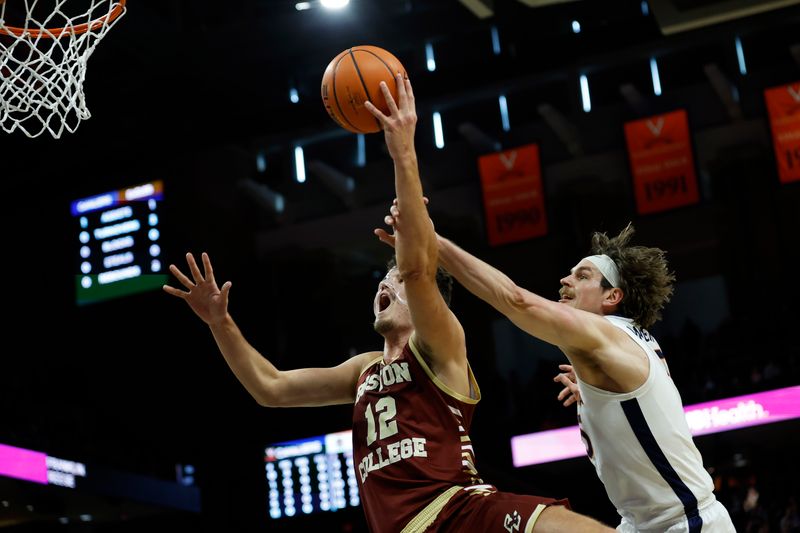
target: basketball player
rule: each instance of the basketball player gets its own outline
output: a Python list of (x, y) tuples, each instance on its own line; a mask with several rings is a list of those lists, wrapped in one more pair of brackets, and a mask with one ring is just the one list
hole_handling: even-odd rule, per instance
[(318, 406), (353, 402), (353, 448), (360, 493), (368, 526), (375, 533), (439, 531), (456, 532), (476, 531), (501, 533), (575, 531), (614, 531), (565, 507), (566, 501), (498, 492), (493, 486), (483, 483), (475, 467), (474, 451), (469, 434), (471, 419), (481, 394), (467, 361), (463, 328), (448, 307), (452, 279), (438, 267), (436, 240), (423, 203), (413, 143), (416, 119), (410, 83), (397, 79), (402, 88), (397, 107), (392, 100), (390, 118), (371, 108), (386, 129), (386, 141), (395, 163), (397, 196), (409, 215), (397, 228), (396, 263), (378, 285), (373, 302), (374, 328), (384, 338), (383, 350), (360, 354), (335, 367), (280, 371), (248, 343), (227, 311), (231, 282), (217, 286), (208, 254), (202, 254), (203, 273), (190, 253), (186, 255), (191, 278), (171, 264), (170, 270), (187, 291), (165, 286), (165, 292), (183, 299), (209, 327), (228, 365), (253, 397), (263, 406)]
[[(592, 239), (592, 255), (581, 259), (561, 281), (560, 300), (556, 303), (523, 289), (498, 270), (466, 252), (447, 239), (438, 237), (439, 261), (467, 289), (497, 309), (527, 333), (559, 347), (571, 362), (556, 379), (566, 386), (558, 397), (568, 405), (578, 399), (578, 419), (588, 455), (622, 519), (618, 532), (721, 533), (736, 532), (727, 511), (714, 497), (712, 480), (704, 468), (701, 455), (692, 441), (678, 390), (673, 383), (658, 343), (646, 329), (659, 319), (661, 310), (672, 294), (674, 275), (669, 273), (663, 250), (629, 245), (634, 229), (630, 224), (618, 235), (612, 238), (595, 232)], [(398, 202), (391, 207), (385, 223), (398, 229), (406, 215)], [(397, 230), (394, 236), (379, 228), (374, 231), (383, 242), (396, 246)]]

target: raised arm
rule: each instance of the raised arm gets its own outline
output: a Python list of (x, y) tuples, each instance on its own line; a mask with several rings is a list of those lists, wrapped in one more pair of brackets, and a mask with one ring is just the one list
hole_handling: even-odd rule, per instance
[(389, 117), (369, 103), (368, 108), (382, 124), (388, 149), (394, 162), (395, 184), (398, 205), (403, 214), (395, 226), (397, 265), (405, 287), (417, 342), (440, 370), (446, 380), (451, 371), (454, 380), (467, 387), (466, 354), (463, 329), (443, 299), (436, 283), (436, 276), (438, 265), (438, 247), (435, 233), (431, 224), (424, 201), (414, 143), (416, 120), (415, 101), (410, 81), (398, 75), (396, 79), (398, 90), (398, 100), (396, 104), (384, 82), (381, 87), (390, 111)]
[(510, 319), (513, 323), (531, 335), (572, 352), (587, 352), (581, 356), (588, 356), (607, 345), (608, 334), (615, 329), (600, 316), (570, 307), (542, 297), (517, 285), (504, 273), (465, 251), (446, 238), (439, 237), (439, 260), (460, 284)]
[[(577, 353), (579, 357), (592, 364), (591, 359), (602, 356), (600, 351), (607, 343), (607, 336), (616, 337), (613, 326), (598, 316), (569, 307), (541, 297), (518, 286), (504, 273), (465, 251), (450, 240), (437, 235), (439, 263), (463, 286), (510, 319), (516, 325), (528, 333), (557, 346)], [(384, 221), (394, 230), (402, 218), (396, 201)], [(386, 230), (378, 228), (375, 233), (381, 241), (391, 246), (396, 246), (399, 234), (390, 234)]]
[(280, 371), (254, 348), (247, 341), (228, 312), (228, 297), (231, 287), (231, 281), (224, 283), (221, 289), (217, 286), (210, 260), (206, 253), (202, 254), (204, 272), (200, 271), (193, 255), (189, 253), (186, 257), (189, 268), (191, 279), (174, 265), (170, 265), (170, 270), (187, 291), (180, 290), (165, 284), (163, 288), (167, 293), (183, 299), (198, 316), (208, 325), (227, 364), (245, 388), (260, 405), (273, 407), (316, 406), (351, 403), (355, 398), (357, 380), (362, 370), (370, 360), (380, 356), (379, 352), (360, 354), (333, 368), (310, 368), (285, 371)]

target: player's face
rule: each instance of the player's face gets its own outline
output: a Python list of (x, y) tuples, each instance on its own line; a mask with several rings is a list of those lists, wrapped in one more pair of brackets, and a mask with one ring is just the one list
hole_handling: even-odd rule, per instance
[(375, 318), (374, 326), (376, 331), (382, 334), (395, 328), (410, 325), (410, 318), (403, 281), (396, 267), (389, 270), (383, 280), (379, 283), (378, 290), (374, 298), (373, 307)]
[(586, 311), (598, 314), (603, 314), (602, 304), (607, 290), (601, 287), (602, 275), (599, 271), (589, 260), (584, 259), (571, 270), (570, 274), (560, 280), (562, 286), (559, 292), (560, 296), (559, 302)]

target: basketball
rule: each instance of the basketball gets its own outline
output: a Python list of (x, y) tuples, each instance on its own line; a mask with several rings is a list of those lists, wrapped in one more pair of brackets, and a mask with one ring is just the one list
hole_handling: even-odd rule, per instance
[(406, 78), (406, 71), (398, 59), (387, 51), (378, 47), (365, 45), (350, 48), (341, 52), (329, 63), (322, 78), (321, 93), (324, 106), (331, 118), (342, 128), (355, 133), (372, 133), (381, 131), (381, 124), (364, 106), (365, 101), (370, 101), (385, 114), (389, 116), (389, 110), (380, 87), (380, 82), (385, 80), (395, 101), (397, 100), (396, 76), (399, 71)]

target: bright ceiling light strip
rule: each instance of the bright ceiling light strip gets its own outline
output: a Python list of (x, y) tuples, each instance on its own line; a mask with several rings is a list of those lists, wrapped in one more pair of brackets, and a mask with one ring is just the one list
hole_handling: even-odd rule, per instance
[(444, 139), (442, 121), (441, 116), (439, 112), (433, 112), (434, 138), (436, 147), (440, 149), (444, 148), (445, 144)]
[(501, 51), (501, 45), (499, 36), (499, 32), (496, 26), (492, 26), (491, 29), (492, 48), (494, 55), (500, 55)]
[(500, 95), (498, 99), (499, 103), (502, 125), (504, 131), (510, 131), (510, 124), (507, 104), (507, 100), (505, 95)]
[(294, 151), (295, 153), (295, 159), (296, 181), (299, 183), (303, 183), (306, 181), (306, 177), (303, 148), (300, 146), (296, 146)]
[(580, 82), (581, 94), (583, 110), (587, 113), (591, 111), (591, 101), (589, 88), (587, 76), (584, 74), (580, 74)]
[(740, 38), (737, 36), (735, 39), (735, 43), (736, 49), (739, 68), (741, 74), (746, 76), (747, 71), (745, 59), (742, 44)]
[(654, 94), (659, 97), (662, 93), (662, 90), (657, 62), (655, 58), (651, 56), (650, 61), (650, 67)]
[(436, 64), (434, 55), (434, 51), (433, 47), (431, 43), (426, 43), (425, 47), (426, 55), (426, 64), (428, 72), (434, 72), (436, 69)]

